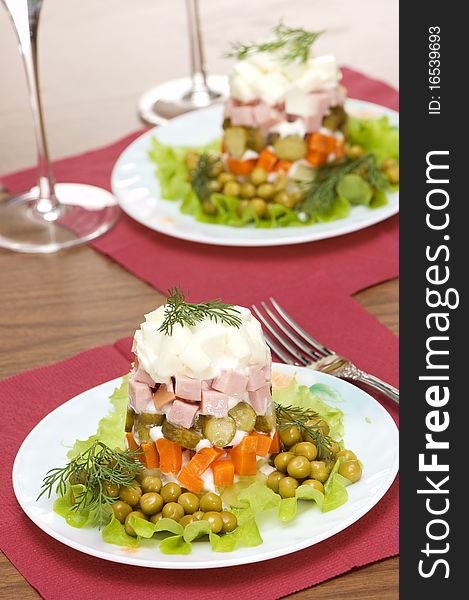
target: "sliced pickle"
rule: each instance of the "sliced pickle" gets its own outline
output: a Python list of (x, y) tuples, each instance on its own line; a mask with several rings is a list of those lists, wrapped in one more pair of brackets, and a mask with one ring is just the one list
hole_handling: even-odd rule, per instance
[(150, 426), (151, 427), (155, 426), (162, 425), (164, 418), (164, 414), (158, 413), (140, 413), (135, 415), (134, 422), (140, 425)]
[(255, 424), (255, 429), (260, 432), (266, 433), (270, 433), (275, 430), (276, 426), (276, 420), (275, 411), (274, 407), (270, 408), (265, 416), (257, 416)]
[(247, 144), (247, 148), (252, 150), (256, 152), (260, 153), (267, 144), (267, 139), (263, 131), (259, 128), (248, 128)]
[(125, 431), (127, 432), (131, 432), (134, 424), (134, 419), (135, 413), (131, 407), (128, 407), (127, 410), (126, 414), (125, 427)]
[(142, 424), (136, 423), (134, 423), (134, 433), (135, 433), (137, 437), (137, 441), (140, 443), (145, 442), (151, 442), (152, 440), (150, 434), (150, 428), (147, 426)]
[(229, 154), (238, 159), (243, 155), (246, 149), (247, 144), (247, 140), (248, 134), (246, 128), (238, 126), (233, 126), (225, 129), (223, 141)]
[(197, 415), (192, 428), (196, 431), (202, 434), (203, 430), (203, 426), (206, 419), (207, 419), (206, 415), (197, 414)]
[(228, 414), (234, 419), (238, 430), (249, 432), (253, 430), (256, 422), (256, 414), (253, 408), (248, 404), (244, 402), (240, 402), (229, 410)]
[(162, 428), (162, 432), (165, 438), (178, 444), (188, 449), (194, 450), (197, 445), (202, 439), (202, 435), (193, 429), (189, 429), (173, 425), (165, 419)]
[(278, 159), (294, 161), (299, 160), (305, 157), (307, 152), (307, 146), (306, 141), (297, 135), (290, 135), (283, 138), (280, 138), (275, 141), (274, 146)]
[(227, 446), (231, 442), (235, 435), (236, 431), (236, 421), (230, 416), (220, 418), (212, 417), (206, 419), (203, 426), (203, 431), (204, 437), (208, 439), (214, 446), (219, 447)]

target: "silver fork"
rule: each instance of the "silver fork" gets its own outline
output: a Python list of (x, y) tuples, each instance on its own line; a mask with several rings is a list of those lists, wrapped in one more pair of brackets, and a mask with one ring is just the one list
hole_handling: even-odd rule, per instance
[(333, 375), (340, 378), (358, 382), (366, 385), (384, 394), (395, 402), (399, 404), (399, 390), (393, 386), (372, 375), (361, 370), (347, 359), (339, 355), (319, 342), (298, 325), (293, 319), (278, 303), (274, 298), (270, 297), (271, 307), (265, 302), (261, 302), (265, 315), (254, 305), (251, 307), (265, 328), (264, 335), (267, 343), (273, 352), (287, 364), (306, 367)]

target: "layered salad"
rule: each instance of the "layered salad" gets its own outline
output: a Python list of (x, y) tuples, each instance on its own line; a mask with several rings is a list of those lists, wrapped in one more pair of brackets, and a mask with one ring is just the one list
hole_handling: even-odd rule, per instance
[(69, 463), (48, 471), (39, 497), (57, 493), (53, 508), (70, 526), (100, 528), (103, 540), (111, 544), (135, 548), (154, 544), (164, 554), (189, 554), (196, 539), (208, 542), (216, 553), (263, 543), (255, 516), (269, 510), (272, 517), (286, 523), (295, 517), (298, 503), (305, 501), (325, 513), (347, 502), (347, 486), (360, 480), (363, 467), (355, 454), (343, 445), (343, 413), (337, 405), (341, 400), (336, 391), (323, 384), (298, 386), (294, 372), (276, 373), (258, 321), (247, 308), (214, 300), (195, 304), (188, 301), (181, 289), (171, 289), (166, 304), (148, 314), (134, 335), (133, 350), (135, 358), (130, 371), (110, 398), (111, 411), (99, 421), (96, 433), (86, 440), (77, 440), (68, 453)]
[(136, 358), (129, 380), (129, 405), (127, 423), (127, 436), (129, 447), (133, 448), (154, 442), (158, 453), (162, 481), (176, 481), (192, 492), (210, 491), (233, 484), (235, 474), (243, 476), (256, 476), (256, 453), (242, 453), (233, 449), (247, 447), (249, 443), (261, 444), (264, 457), (269, 454), (276, 428), (275, 413), (271, 393), (271, 353), (264, 340), (260, 324), (248, 309), (238, 306), (229, 308), (228, 319), (214, 321), (209, 315), (189, 326), (177, 321), (172, 327), (169, 335), (165, 323), (167, 307), (163, 306), (145, 316), (145, 320), (135, 334), (133, 348)]
[(347, 92), (341, 82), (342, 76), (335, 57), (329, 54), (315, 55), (312, 49), (321, 32), (312, 32), (279, 24), (266, 41), (251, 44), (235, 43), (229, 55), (235, 59), (229, 75), (230, 96), (224, 105), (222, 138), (203, 148), (194, 149), (167, 147), (154, 138), (150, 156), (158, 165), (157, 173), (165, 199), (182, 199), (181, 210), (205, 222), (239, 226), (254, 225), (261, 227), (304, 225), (346, 217), (354, 206), (377, 208), (387, 203), (387, 193), (395, 190), (399, 184), (398, 131), (390, 126), (387, 117), (376, 119), (348, 115), (345, 104)]

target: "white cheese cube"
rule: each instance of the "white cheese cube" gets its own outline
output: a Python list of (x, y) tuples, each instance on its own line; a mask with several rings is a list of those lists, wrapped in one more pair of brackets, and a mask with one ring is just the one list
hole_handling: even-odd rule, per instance
[(260, 77), (257, 83), (256, 87), (261, 98), (268, 104), (273, 105), (281, 101), (291, 86), (290, 81), (283, 75), (279, 72), (272, 72)]
[(213, 361), (215, 361), (224, 354), (226, 339), (226, 332), (225, 328), (219, 325), (213, 325), (209, 328), (206, 328), (199, 331), (195, 334), (194, 340), (205, 354)]
[(262, 72), (247, 60), (242, 60), (237, 62), (234, 66), (232, 70), (234, 76), (240, 77), (251, 87), (256, 84), (258, 79)]
[(237, 75), (230, 77), (229, 87), (230, 85), (230, 93), (231, 97), (242, 102), (250, 102), (256, 98), (256, 94), (252, 87), (241, 77)]
[(339, 72), (336, 60), (334, 56), (326, 55), (324, 56), (320, 56), (313, 59), (313, 66), (320, 79), (323, 84), (335, 85), (339, 78)]
[(283, 62), (280, 68), (281, 72), (286, 77), (291, 81), (294, 82), (301, 77), (307, 72), (309, 67), (308, 64), (296, 62)]
[(193, 341), (190, 346), (185, 350), (181, 353), (180, 358), (183, 364), (194, 373), (202, 373), (210, 367), (211, 363), (209, 357)]
[(285, 110), (287, 114), (297, 115), (303, 117), (308, 117), (314, 114), (314, 104), (310, 95), (306, 93), (297, 87), (293, 87), (285, 96)]
[(278, 70), (279, 65), (279, 61), (270, 53), (261, 52), (255, 54), (247, 60), (253, 65), (265, 73), (272, 72)]
[(226, 346), (227, 351), (233, 356), (241, 360), (246, 359), (250, 356), (251, 352), (250, 346), (248, 342), (242, 333), (238, 331), (233, 331), (228, 339), (227, 348)]
[(307, 92), (316, 91), (320, 89), (322, 84), (322, 80), (319, 73), (316, 70), (316, 69), (310, 66), (305, 72), (302, 76), (295, 80), (295, 86), (303, 92)]

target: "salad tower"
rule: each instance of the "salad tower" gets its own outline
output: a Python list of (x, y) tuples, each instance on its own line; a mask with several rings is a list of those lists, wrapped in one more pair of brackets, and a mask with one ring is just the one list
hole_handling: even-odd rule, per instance
[(129, 404), (127, 424), (127, 438), (130, 449), (141, 446), (145, 453), (149, 447), (150, 456), (144, 455), (148, 466), (159, 468), (163, 482), (176, 480), (191, 492), (213, 491), (217, 488), (233, 485), (235, 475), (255, 476), (257, 472), (257, 455), (267, 456), (275, 447), (276, 419), (271, 393), (271, 357), (259, 323), (246, 308), (228, 305), (215, 301), (197, 305), (187, 303), (180, 290), (173, 290), (166, 305), (149, 314), (135, 334), (133, 348), (136, 358), (129, 380)]

